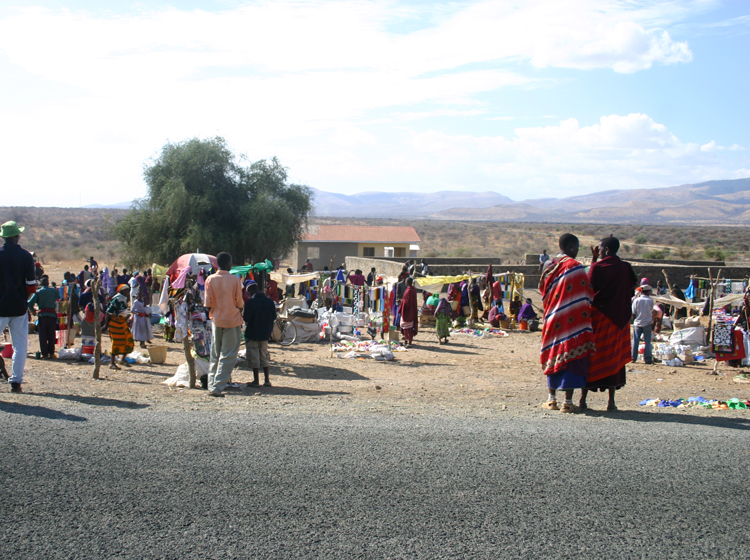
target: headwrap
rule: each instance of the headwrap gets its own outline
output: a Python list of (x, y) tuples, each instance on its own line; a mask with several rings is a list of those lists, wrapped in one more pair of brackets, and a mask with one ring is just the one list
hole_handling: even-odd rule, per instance
[(135, 278), (137, 284), (139, 288), (139, 293), (143, 295), (144, 301), (146, 305), (151, 305), (151, 298), (150, 294), (149, 289), (143, 276), (139, 274)]

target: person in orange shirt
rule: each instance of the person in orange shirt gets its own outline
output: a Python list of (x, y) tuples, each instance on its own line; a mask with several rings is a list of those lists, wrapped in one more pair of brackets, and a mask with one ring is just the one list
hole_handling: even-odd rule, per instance
[(217, 262), (220, 270), (206, 279), (204, 304), (209, 310), (209, 315), (213, 323), (211, 351), (208, 379), (208, 385), (209, 395), (216, 397), (223, 397), (223, 391), (229, 381), (238, 353), (241, 342), (241, 328), (243, 323), (242, 312), (244, 305), (241, 280), (228, 272), (232, 267), (232, 256), (228, 253), (222, 252), (217, 255)]

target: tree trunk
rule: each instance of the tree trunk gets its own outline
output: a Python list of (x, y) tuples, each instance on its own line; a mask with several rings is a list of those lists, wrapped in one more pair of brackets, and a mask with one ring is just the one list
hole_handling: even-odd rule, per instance
[(93, 379), (99, 379), (99, 374), (101, 366), (102, 344), (101, 312), (101, 308), (99, 298), (99, 292), (101, 285), (101, 277), (98, 276), (93, 285), (94, 324), (95, 328), (95, 336), (96, 340), (94, 356), (95, 360), (95, 366), (93, 372)]

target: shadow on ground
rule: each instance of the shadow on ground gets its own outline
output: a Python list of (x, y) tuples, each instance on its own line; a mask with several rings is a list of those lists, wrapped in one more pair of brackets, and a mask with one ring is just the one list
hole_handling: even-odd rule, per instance
[(138, 403), (131, 401), (92, 396), (67, 395), (48, 393), (34, 393), (35, 396), (65, 400), (95, 406), (99, 406), (120, 408), (139, 409), (147, 408), (151, 405)]
[(18, 414), (26, 416), (32, 416), (49, 419), (58, 420), (64, 420), (76, 422), (86, 422), (87, 418), (80, 416), (64, 413), (60, 411), (41, 406), (30, 405), (15, 403), (0, 402), (0, 412), (6, 412), (12, 414)]
[(327, 365), (313, 366), (294, 365), (292, 366), (284, 366), (281, 371), (275, 371), (272, 369), (271, 375), (280, 375), (286, 377), (296, 377), (304, 379), (353, 380), (368, 380), (368, 378), (348, 369), (332, 367)]
[(228, 390), (224, 393), (228, 396), (254, 396), (256, 392), (269, 396), (309, 396), (313, 397), (317, 396), (338, 395), (349, 395), (349, 392), (341, 391), (314, 390), (283, 386), (278, 386), (266, 387), (262, 386), (254, 387), (246, 387), (243, 383), (242, 390)]
[[(473, 352), (466, 349), (457, 349), (464, 347), (461, 345), (435, 345), (428, 348), (418, 344), (414, 346), (416, 350), (421, 348), (432, 352), (439, 353), (459, 354), (462, 355), (472, 354), (476, 355), (479, 352)], [(475, 348), (471, 346), (466, 347), (467, 348)]]
[(690, 425), (701, 425), (713, 427), (743, 430), (750, 430), (750, 419), (738, 418), (705, 417), (692, 415), (663, 412), (627, 411), (608, 412), (604, 411), (595, 411), (590, 409), (583, 412), (586, 416), (605, 416), (614, 420), (620, 420), (650, 423), (658, 422), (663, 423), (674, 423)]

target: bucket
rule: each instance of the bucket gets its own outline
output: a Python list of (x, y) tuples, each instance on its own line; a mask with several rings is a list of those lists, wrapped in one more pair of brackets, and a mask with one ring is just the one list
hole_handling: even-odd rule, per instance
[(511, 321), (508, 319), (502, 320), (502, 318), (499, 322), (500, 326), (501, 329), (508, 330), (511, 328)]
[(528, 322), (525, 320), (520, 320), (519, 327), (520, 330), (528, 330)]
[(152, 364), (162, 364), (166, 362), (167, 352), (167, 346), (153, 346), (148, 349), (150, 359)]
[(94, 346), (86, 345), (87, 346), (82, 346), (82, 353), (85, 354), (93, 354), (94, 352)]
[(3, 358), (12, 358), (13, 352), (13, 348), (11, 344), (7, 344), (2, 351), (1, 354)]

